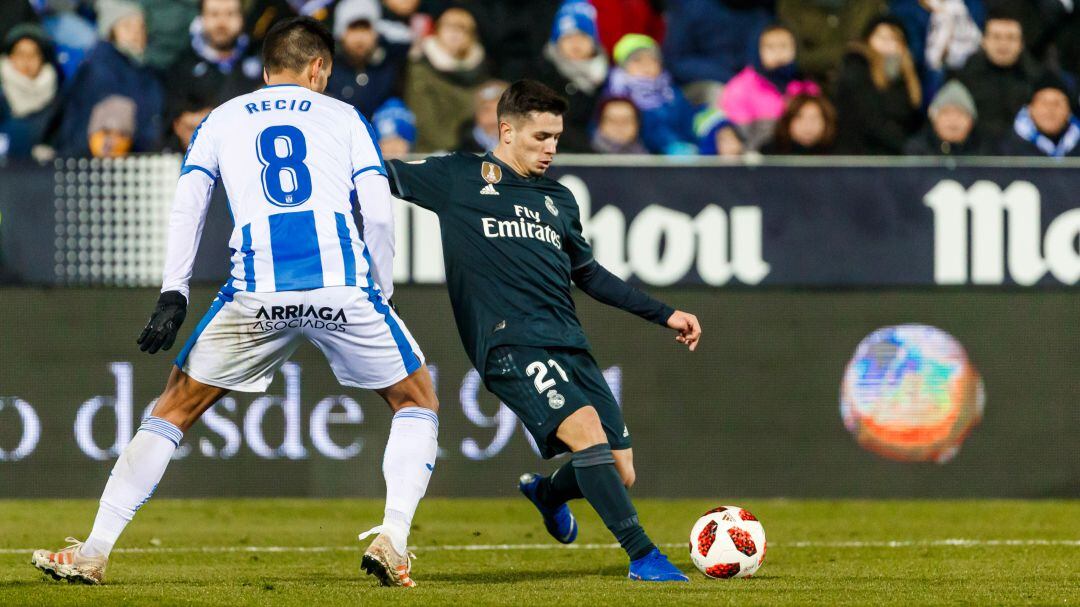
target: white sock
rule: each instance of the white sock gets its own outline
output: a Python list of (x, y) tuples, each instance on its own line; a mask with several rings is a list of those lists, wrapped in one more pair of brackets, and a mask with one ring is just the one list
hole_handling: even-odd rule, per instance
[(181, 429), (166, 420), (152, 416), (144, 420), (138, 431), (116, 462), (105, 487), (93, 528), (81, 551), (86, 556), (108, 555), (122, 532), (138, 510), (151, 497), (183, 435)]
[(425, 494), (436, 461), (438, 426), (438, 415), (429, 409), (418, 407), (406, 407), (399, 410), (394, 416), (389, 437), (384, 454), (383, 471), (387, 489), (383, 525), (383, 532), (388, 534), (396, 551), (405, 552), (412, 520), (420, 500)]

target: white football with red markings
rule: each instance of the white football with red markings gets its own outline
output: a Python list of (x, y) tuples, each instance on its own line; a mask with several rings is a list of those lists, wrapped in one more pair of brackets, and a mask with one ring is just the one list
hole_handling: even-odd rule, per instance
[(737, 506), (723, 506), (709, 511), (697, 520), (691, 531), (689, 544), (691, 559), (696, 567), (708, 577), (720, 579), (750, 577), (759, 569), (764, 560), (766, 551), (766, 539), (763, 525), (751, 512)]

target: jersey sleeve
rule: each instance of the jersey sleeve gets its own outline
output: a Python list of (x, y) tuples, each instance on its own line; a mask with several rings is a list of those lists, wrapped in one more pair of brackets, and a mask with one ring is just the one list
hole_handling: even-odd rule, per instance
[(221, 170), (218, 166), (218, 148), (217, 143), (214, 139), (214, 113), (210, 112), (202, 121), (191, 136), (191, 141), (188, 145), (188, 149), (184, 154), (184, 163), (180, 168), (180, 176), (186, 175), (194, 170), (203, 173), (211, 179), (216, 179)]
[(434, 157), (408, 162), (392, 159), (388, 165), (391, 190), (395, 196), (437, 213), (444, 207), (452, 191), (451, 176), (448, 157)]
[(351, 177), (355, 180), (367, 172), (374, 172), (386, 176), (386, 168), (377, 141), (376, 135), (371, 125), (357, 110), (356, 119), (351, 121), (352, 127), (351, 162), (353, 172)]
[(569, 232), (564, 242), (563, 249), (570, 258), (572, 270), (576, 270), (589, 264), (594, 258), (592, 247), (583, 234), (583, 230), (580, 218), (580, 212), (575, 199), (570, 195), (573, 205), (568, 205), (567, 211), (570, 224)]
[(218, 146), (215, 138), (213, 112), (196, 128), (184, 158), (169, 219), (165, 264), (163, 270), (162, 291), (179, 291), (187, 298), (189, 291), (189, 283), (207, 212), (219, 170)]

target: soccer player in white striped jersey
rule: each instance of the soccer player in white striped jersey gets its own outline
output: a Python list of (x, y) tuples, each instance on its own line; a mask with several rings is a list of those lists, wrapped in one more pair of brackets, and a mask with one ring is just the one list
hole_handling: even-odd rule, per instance
[[(379, 533), (363, 556), (361, 567), (385, 585), (412, 586), (407, 540), (414, 512), (428, 485), (437, 453), (438, 403), (424, 357), (391, 303), (394, 232), (390, 191), (383, 162), (370, 126), (351, 106), (322, 95), (331, 69), (333, 40), (325, 28), (310, 18), (293, 18), (275, 25), (265, 38), (263, 54), (266, 88), (228, 101), (213, 111), (195, 133), (183, 163), (171, 216), (162, 293), (154, 313), (138, 341), (143, 351), (169, 350), (186, 313), (189, 279), (215, 181), (223, 181), (233, 219), (231, 274), (177, 358), (165, 390), (116, 463), (107, 482), (89, 539), (57, 552), (36, 550), (31, 562), (56, 579), (100, 584), (111, 549), (138, 509), (151, 497), (183, 435), (209, 407), (230, 391), (261, 392), (266, 390), (277, 370), (304, 340), (321, 349), (341, 385), (376, 390), (395, 412), (382, 464), (387, 491), (383, 524), (360, 536)], [(352, 207), (357, 204), (363, 219), (361, 231), (353, 220)]]

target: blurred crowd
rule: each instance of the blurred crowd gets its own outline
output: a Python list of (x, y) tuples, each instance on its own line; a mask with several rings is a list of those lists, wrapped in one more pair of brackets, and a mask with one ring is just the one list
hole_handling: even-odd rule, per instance
[(45, 159), (58, 156), (117, 157), (136, 152), (183, 151), (199, 123), (217, 104), (262, 86), (261, 40), (275, 20), (298, 14), (324, 21), (338, 42), (327, 94), (355, 106), (371, 122), (386, 156), (454, 150), (487, 151), (497, 142), (496, 104), (507, 83), (526, 76), (545, 82), (571, 101), (559, 151), (581, 153), (695, 155), (959, 155), (1080, 156), (1076, 85), (1080, 67), (1080, 9), (1073, 0), (59, 0), (0, 0), (0, 157)]

